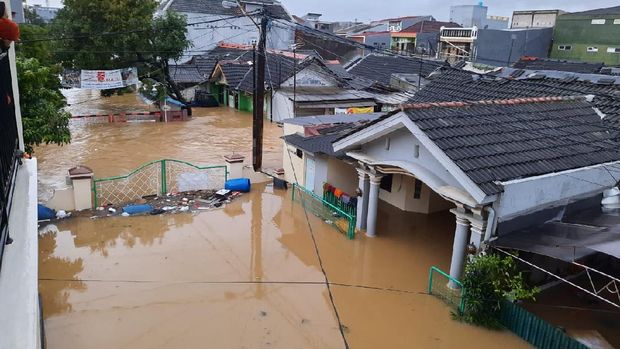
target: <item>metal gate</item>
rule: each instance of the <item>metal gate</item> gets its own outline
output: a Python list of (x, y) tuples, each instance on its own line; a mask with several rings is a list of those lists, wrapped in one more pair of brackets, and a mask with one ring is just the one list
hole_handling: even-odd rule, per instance
[(94, 179), (92, 188), (95, 206), (110, 204), (120, 204), (130, 202), (143, 197), (153, 195), (164, 195), (171, 193), (190, 190), (207, 189), (219, 189), (223, 188), (228, 176), (226, 166), (198, 166), (185, 161), (170, 159), (163, 159), (150, 162), (143, 165), (126, 175), (99, 179)]
[(344, 211), (316, 195), (311, 191), (297, 184), (293, 184), (292, 193), (292, 200), (298, 202), (306, 209), (314, 214), (325, 222), (333, 226), (339, 231), (347, 236), (348, 239), (355, 239), (355, 233), (356, 217)]

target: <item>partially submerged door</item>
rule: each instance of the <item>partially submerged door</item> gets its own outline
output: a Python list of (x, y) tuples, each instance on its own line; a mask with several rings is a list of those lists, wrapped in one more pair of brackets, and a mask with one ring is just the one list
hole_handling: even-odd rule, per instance
[(315, 159), (309, 156), (306, 156), (306, 166), (305, 185), (306, 189), (310, 190), (310, 191), (314, 192), (315, 174)]

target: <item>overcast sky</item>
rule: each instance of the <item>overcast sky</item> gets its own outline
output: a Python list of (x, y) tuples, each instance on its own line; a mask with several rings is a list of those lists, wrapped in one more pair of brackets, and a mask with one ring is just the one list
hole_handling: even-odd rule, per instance
[[(353, 20), (366, 21), (392, 17), (411, 15), (432, 15), (438, 20), (449, 20), (449, 9), (450, 5), (476, 4), (478, 1), (448, 0), (281, 0), (292, 14), (301, 16), (309, 12), (314, 12), (323, 14), (322, 20)], [(551, 9), (560, 9), (571, 12), (597, 8), (618, 6), (619, 0), (519, 0), (515, 1), (505, 0), (488, 0), (483, 2), (488, 8), (488, 15), (496, 15), (511, 16), (512, 10)], [(46, 0), (27, 0), (27, 4), (38, 4), (45, 5)], [(48, 0), (51, 6), (60, 6), (61, 2), (57, 0)]]

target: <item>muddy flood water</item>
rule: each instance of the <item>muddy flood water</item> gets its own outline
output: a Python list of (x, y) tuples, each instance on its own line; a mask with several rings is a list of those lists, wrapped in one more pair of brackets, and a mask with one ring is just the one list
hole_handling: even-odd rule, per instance
[[(529, 348), (525, 342), (508, 332), (488, 331), (452, 320), (449, 306), (426, 293), (429, 266), (448, 269), (455, 219), (448, 212), (429, 215), (404, 213), (385, 205), (380, 205), (378, 238), (367, 238), (361, 234), (351, 241), (291, 199), (290, 191), (275, 189), (270, 184), (257, 184), (252, 190), (219, 210), (169, 215), (91, 219), (87, 217), (73, 218), (40, 227), (39, 254), (39, 275), (48, 348), (345, 348), (345, 339), (350, 348)], [(148, 160), (169, 157), (204, 163), (213, 163), (232, 150), (249, 154), (250, 117), (224, 109), (197, 110), (193, 120), (186, 123), (162, 124), (72, 125), (75, 143), (64, 147), (44, 147), (37, 149), (42, 184), (50, 186), (61, 185), (67, 167), (79, 163), (87, 165), (103, 175), (114, 175), (125, 172)], [(265, 137), (266, 163), (277, 165), (279, 160), (281, 128), (267, 126)]]

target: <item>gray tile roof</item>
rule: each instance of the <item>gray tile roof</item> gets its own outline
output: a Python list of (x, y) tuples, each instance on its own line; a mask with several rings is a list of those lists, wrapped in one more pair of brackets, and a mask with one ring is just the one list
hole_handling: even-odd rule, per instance
[(350, 123), (373, 121), (386, 114), (384, 113), (370, 113), (368, 114), (346, 114), (326, 115), (322, 115), (302, 117), (297, 117), (283, 120), (283, 123), (303, 126), (307, 126), (327, 124)]
[(215, 48), (204, 54), (195, 56), (187, 63), (176, 65), (171, 65), (170, 68), (171, 77), (178, 83), (193, 83), (198, 84), (208, 80), (217, 62), (221, 60), (234, 60), (245, 54), (247, 50), (217, 46)]
[[(168, 9), (178, 12), (191, 13), (199, 13), (230, 16), (243, 15), (240, 9), (237, 7), (228, 8), (224, 7), (221, 0), (170, 0), (172, 1)], [(280, 2), (268, 0), (256, 0), (246, 1), (242, 0), (241, 3), (256, 3), (263, 4), (267, 13), (276, 18), (281, 19), (290, 19), (290, 17)]]
[(513, 64), (513, 68), (535, 70), (552, 70), (579, 73), (599, 73), (605, 64), (601, 62), (597, 63), (574, 61), (560, 60), (544, 58), (529, 58), (524, 57)]
[(620, 126), (620, 78), (606, 75), (584, 75), (571, 73), (551, 72), (532, 74), (526, 71), (506, 68), (501, 72), (495, 74), (503, 74), (512, 78), (499, 77), (477, 74), (467, 71), (450, 68), (442, 68), (441, 74), (435, 75), (429, 83), (410, 100), (410, 102), (432, 102), (489, 100), (532, 97), (557, 96), (571, 96), (596, 95), (592, 104), (608, 116), (603, 120), (611, 126)]
[(299, 134), (293, 134), (282, 137), (286, 143), (313, 154), (323, 154), (331, 156), (340, 157), (345, 156), (344, 152), (334, 152), (332, 142), (342, 135), (340, 133), (334, 133), (336, 134), (319, 135), (317, 136), (305, 137)]
[(386, 86), (390, 86), (392, 74), (399, 73), (404, 74), (417, 73), (421, 71), (422, 76), (426, 77), (438, 68), (445, 65), (444, 62), (408, 57), (388, 56), (375, 54), (371, 54), (364, 57), (360, 60), (354, 62), (347, 67), (347, 70), (350, 74), (360, 76), (367, 79), (378, 82)]
[[(592, 107), (584, 98), (572, 97), (548, 97), (535, 99), (522, 99), (476, 102), (422, 103), (405, 106), (405, 113), (462, 171), (488, 195), (500, 193), (503, 189), (496, 182), (524, 178), (620, 160), (620, 143), (615, 140)], [(346, 135), (354, 133), (395, 113), (391, 113)]]

